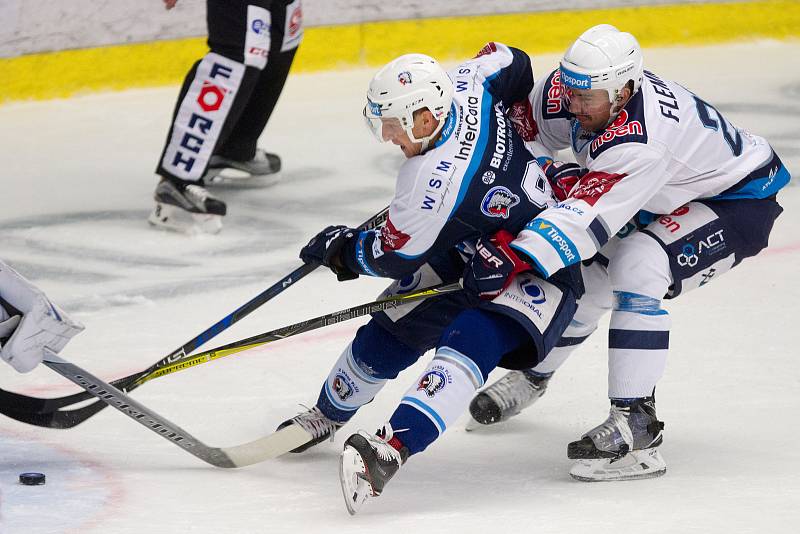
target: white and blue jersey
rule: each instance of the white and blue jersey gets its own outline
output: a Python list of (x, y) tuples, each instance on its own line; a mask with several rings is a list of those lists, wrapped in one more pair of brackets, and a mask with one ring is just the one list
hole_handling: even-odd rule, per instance
[(387, 223), (383, 229), (361, 232), (345, 249), (341, 259), (352, 271), (368, 275), (400, 279), (415, 272), (433, 256), (502, 229), (517, 233), (542, 210), (555, 204), (549, 185), (530, 151), (506, 116), (506, 112), (515, 102), (526, 99), (533, 87), (533, 74), (529, 57), (522, 51), (497, 43), (489, 43), (475, 58), (463, 63), (448, 73), (454, 85), (454, 98), (439, 140), (426, 153), (408, 159), (400, 169)]
[(646, 71), (641, 88), (624, 107), (614, 122), (601, 133), (583, 131), (577, 120), (563, 107), (560, 71), (556, 70), (537, 84), (530, 96), (533, 117), (538, 127), (538, 135), (531, 147), (538, 157), (552, 156), (556, 150), (571, 148), (577, 161), (588, 170), (566, 200), (540, 213), (519, 235), (512, 246), (533, 260), (546, 277), (564, 267), (590, 258), (637, 213), (669, 214), (693, 200), (768, 199), (789, 182), (790, 175), (766, 140), (734, 126), (713, 106), (682, 86)]

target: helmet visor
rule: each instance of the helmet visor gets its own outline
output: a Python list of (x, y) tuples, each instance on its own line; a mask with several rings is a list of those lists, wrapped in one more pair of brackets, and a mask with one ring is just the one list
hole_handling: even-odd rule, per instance
[(395, 117), (375, 117), (370, 112), (365, 105), (363, 114), (365, 119), (366, 125), (378, 141), (383, 142), (388, 142), (402, 135), (406, 132), (401, 123), (400, 119)]
[(596, 115), (604, 112), (608, 112), (610, 105), (609, 92), (604, 89), (580, 89), (564, 86), (561, 95), (564, 108), (574, 115)]

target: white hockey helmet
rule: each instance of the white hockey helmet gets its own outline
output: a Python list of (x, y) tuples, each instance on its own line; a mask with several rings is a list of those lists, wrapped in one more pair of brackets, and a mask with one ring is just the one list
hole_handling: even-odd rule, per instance
[(560, 63), (560, 81), (565, 88), (586, 89), (606, 89), (611, 103), (615, 101), (627, 83), (633, 80), (633, 94), (640, 88), (643, 78), (643, 57), (641, 49), (635, 37), (629, 33), (619, 31), (616, 27), (608, 24), (601, 24), (586, 30), (566, 51)]
[[(399, 57), (387, 64), (374, 76), (369, 85), (364, 113), (367, 124), (379, 141), (386, 141), (386, 128), (398, 127), (405, 131), (413, 142), (422, 142), (424, 151), (432, 138), (436, 136), (444, 125), (452, 103), (454, 89), (452, 81), (436, 60), (424, 54), (408, 54)], [(411, 133), (414, 123), (413, 112), (426, 107), (439, 122), (435, 131), (429, 136), (418, 139)]]

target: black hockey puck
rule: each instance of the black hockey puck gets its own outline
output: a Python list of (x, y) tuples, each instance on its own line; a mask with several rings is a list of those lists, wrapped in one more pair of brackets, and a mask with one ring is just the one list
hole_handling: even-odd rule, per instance
[(24, 485), (44, 485), (46, 480), (44, 473), (29, 472), (27, 473), (23, 473), (19, 475), (19, 482)]

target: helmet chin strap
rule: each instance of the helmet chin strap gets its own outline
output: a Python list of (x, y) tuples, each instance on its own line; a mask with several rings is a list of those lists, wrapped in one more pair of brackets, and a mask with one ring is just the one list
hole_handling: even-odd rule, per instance
[(422, 143), (421, 154), (427, 151), (432, 140), (436, 138), (442, 129), (446, 121), (447, 115), (440, 120), (438, 122), (437, 126), (431, 134), (420, 139), (415, 138), (411, 131), (407, 131), (410, 137), (414, 142), (418, 142)]

